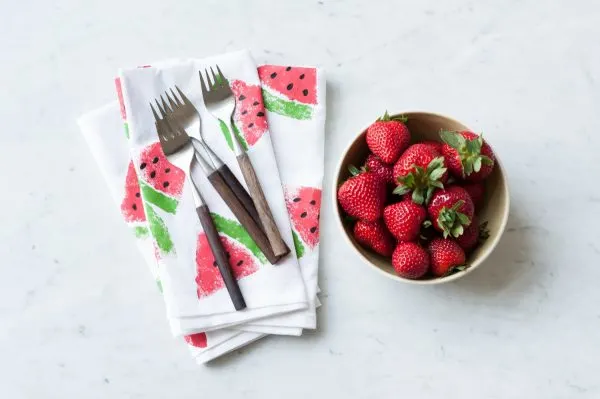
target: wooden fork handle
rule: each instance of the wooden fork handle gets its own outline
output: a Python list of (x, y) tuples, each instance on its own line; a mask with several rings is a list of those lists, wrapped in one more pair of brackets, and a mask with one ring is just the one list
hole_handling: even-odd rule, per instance
[(224, 281), (227, 290), (236, 310), (241, 310), (246, 308), (246, 304), (237, 281), (234, 277), (225, 251), (209, 211), (205, 204), (196, 208), (200, 221), (215, 259), (216, 264)]
[(253, 201), (251, 197), (246, 190), (232, 172), (228, 166), (224, 164), (216, 170), (220, 174), (239, 200), (241, 201), (243, 205), (246, 210), (258, 225), (262, 227), (261, 221)]
[(290, 253), (290, 251), (283, 239), (274, 220), (270, 207), (267, 201), (255, 171), (247, 154), (245, 152), (237, 156), (237, 160), (249, 190), (265, 233), (268, 239), (274, 254), (277, 256), (282, 257)]
[(258, 224), (254, 220), (247, 211), (240, 200), (239, 200), (220, 174), (216, 172), (209, 175), (208, 179), (243, 227), (245, 228), (250, 236), (271, 264), (276, 264), (280, 257), (275, 255), (272, 250), (267, 237)]

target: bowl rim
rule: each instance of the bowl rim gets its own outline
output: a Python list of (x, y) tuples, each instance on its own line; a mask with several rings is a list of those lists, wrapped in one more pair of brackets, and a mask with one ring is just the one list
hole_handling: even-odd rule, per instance
[[(446, 277), (423, 280), (414, 280), (401, 277), (397, 275), (386, 272), (374, 264), (357, 249), (345, 229), (342, 220), (337, 199), (337, 184), (346, 154), (356, 141), (365, 133), (367, 129), (373, 122), (371, 122), (354, 137), (350, 140), (341, 153), (339, 161), (337, 162), (332, 184), (333, 189), (332, 194), (333, 206), (336, 218), (337, 225), (341, 230), (346, 241), (354, 252), (357, 253), (361, 260), (372, 269), (390, 279), (414, 285), (434, 285), (446, 283), (459, 279), (470, 273), (481, 265), (489, 256), (496, 247), (500, 240), (505, 230), (508, 220), (510, 205), (510, 193), (506, 175), (506, 171), (497, 153), (494, 152), (496, 165), (499, 169), (506, 199), (506, 206), (502, 215), (499, 232), (493, 239), (487, 251), (480, 254), (479, 258), (466, 269)], [(399, 112), (395, 112), (389, 116), (412, 114), (426, 114), (440, 117), (454, 122), (459, 125), (468, 126), (468, 125), (448, 116), (438, 113), (420, 110), (406, 110)], [(489, 145), (493, 148), (493, 144)]]

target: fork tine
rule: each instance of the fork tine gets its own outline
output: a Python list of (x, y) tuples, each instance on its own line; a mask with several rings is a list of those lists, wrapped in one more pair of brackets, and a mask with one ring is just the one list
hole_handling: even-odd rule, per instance
[(201, 71), (199, 70), (198, 72), (199, 74), (203, 98), (205, 98), (208, 92), (207, 86), (205, 83), (204, 78)]
[(178, 105), (176, 101), (170, 96), (168, 91), (165, 91), (165, 94), (169, 102), (170, 106), (171, 109), (174, 110), (176, 109)]
[(228, 85), (230, 85), (229, 84), (228, 80), (227, 80), (222, 72), (219, 67), (217, 63), (216, 65), (216, 68), (217, 70), (222, 83)]
[(210, 70), (212, 75), (213, 81), (213, 86), (220, 86), (221, 84), (221, 82), (217, 77), (211, 65)]
[[(175, 102), (175, 107), (183, 105), (184, 102), (181, 100), (179, 96), (177, 96), (173, 89), (174, 88), (170, 88), (171, 95)], [(177, 87), (176, 85), (175, 87)]]
[(205, 69), (205, 73), (208, 87), (209, 87), (209, 91), (210, 89), (211, 91), (214, 85), (211, 81), (209, 74), (207, 69)]
[(181, 98), (182, 99), (180, 100), (184, 102), (180, 105), (187, 104), (191, 104), (191, 102), (185, 95), (177, 85), (175, 85), (175, 88), (179, 94)]
[(166, 115), (168, 115), (172, 113), (173, 112), (161, 94), (160, 98), (161, 96), (162, 105), (164, 109)]
[(155, 118), (155, 122), (159, 122), (160, 120), (160, 118), (157, 113), (152, 103), (150, 102), (149, 104), (151, 108), (154, 118)]
[(158, 100), (159, 99), (155, 99), (156, 104), (163, 119), (165, 119), (167, 116), (165, 109), (162, 107)]

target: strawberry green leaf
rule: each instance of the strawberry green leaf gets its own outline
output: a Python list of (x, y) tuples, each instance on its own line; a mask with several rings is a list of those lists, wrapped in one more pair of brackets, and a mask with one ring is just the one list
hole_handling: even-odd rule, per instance
[(432, 170), (429, 176), (429, 179), (433, 181), (436, 181), (440, 179), (444, 174), (447, 170), (447, 168), (439, 167), (433, 170)]
[(348, 168), (348, 169), (352, 176), (356, 176), (356, 175), (360, 174), (360, 170), (353, 165), (349, 165)]
[(160, 279), (157, 279), (156, 282), (158, 288), (161, 293), (163, 293), (163, 291), (162, 284)]
[(461, 142), (458, 137), (463, 137), (454, 132), (446, 130), (441, 130), (440, 133), (440, 137), (444, 143), (445, 143), (451, 147), (458, 150), (461, 146)]
[(427, 168), (427, 173), (431, 175), (435, 170), (440, 168), (443, 167), (444, 161), (444, 156), (434, 158), (428, 165)]
[(403, 195), (409, 192), (410, 192), (410, 188), (404, 185), (399, 185), (393, 190), (393, 194), (399, 195)]
[(425, 201), (425, 203), (429, 203), (431, 199), (436, 187), (432, 186), (428, 187), (427, 189)]
[(483, 164), (486, 165), (490, 166), (494, 164), (494, 162), (491, 158), (487, 157), (489, 156), (481, 155), (480, 159)]
[(459, 224), (460, 225), (456, 225), (451, 231), (452, 236), (456, 238), (460, 236), (464, 233), (464, 229), (463, 226)]
[(433, 181), (429, 183), (434, 187), (441, 189), (444, 189), (444, 184), (439, 181)]
[(477, 157), (474, 161), (473, 164), (473, 169), (475, 172), (479, 172), (481, 169), (482, 163), (482, 159), (481, 157)]
[(423, 191), (421, 188), (417, 188), (419, 189), (415, 189), (412, 194), (412, 200), (417, 204), (421, 205), (424, 203), (425, 199)]
[(465, 265), (457, 265), (459, 266), (455, 266), (449, 269), (442, 277), (446, 277), (457, 273), (458, 272), (468, 269), (466, 268), (469, 266)]
[(468, 216), (463, 213), (457, 212), (456, 214), (461, 224), (465, 225), (469, 225), (471, 221)]
[(386, 110), (383, 116), (377, 119), (379, 121), (390, 121), (394, 120), (395, 121), (399, 121), (404, 123), (408, 121), (408, 117), (407, 117), (404, 115), (402, 115), (391, 117), (390, 116), (387, 110)]
[(431, 226), (432, 226), (432, 222), (429, 220), (425, 220), (422, 225), (423, 227), (428, 228)]

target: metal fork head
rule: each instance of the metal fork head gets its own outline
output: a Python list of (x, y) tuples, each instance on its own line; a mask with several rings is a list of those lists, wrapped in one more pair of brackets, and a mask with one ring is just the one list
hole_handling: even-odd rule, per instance
[(235, 100), (228, 81), (217, 64), (216, 66), (217, 74), (211, 66), (209, 75), (209, 69), (205, 69), (204, 77), (201, 70), (199, 72), (202, 92), (205, 104), (209, 112), (218, 118), (229, 120), (235, 109)]
[(190, 138), (182, 127), (176, 121), (169, 117), (169, 112), (173, 112), (166, 103), (166, 101), (161, 96), (161, 103), (155, 98), (156, 105), (160, 114), (160, 118), (152, 103), (150, 105), (154, 117), (158, 135), (163, 152), (168, 156), (176, 153), (190, 143)]
[(178, 86), (175, 85), (175, 90), (172, 88), (164, 91), (164, 96), (168, 100), (165, 100), (161, 94), (162, 104), (169, 118), (174, 120), (184, 129), (188, 127), (199, 119), (199, 115), (194, 105), (185, 95)]

